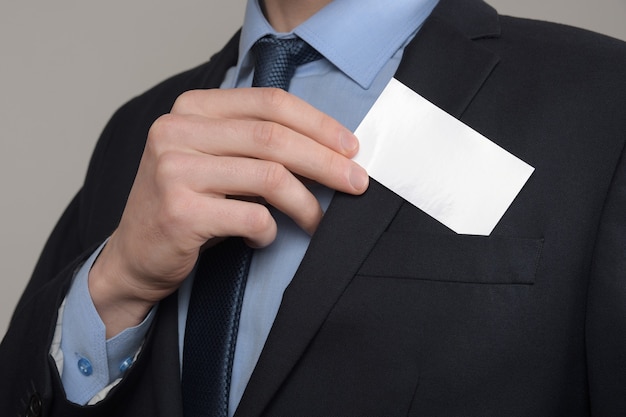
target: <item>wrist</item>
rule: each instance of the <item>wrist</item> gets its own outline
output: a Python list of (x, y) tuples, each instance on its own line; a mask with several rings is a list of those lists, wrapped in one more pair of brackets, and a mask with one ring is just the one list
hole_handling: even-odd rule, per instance
[(110, 339), (126, 329), (139, 325), (145, 318), (158, 300), (152, 300), (144, 298), (141, 291), (129, 284), (131, 281), (129, 273), (125, 272), (121, 265), (120, 259), (112, 254), (114, 242), (109, 241), (90, 270), (88, 280), (89, 292), (97, 312), (106, 327), (106, 338)]

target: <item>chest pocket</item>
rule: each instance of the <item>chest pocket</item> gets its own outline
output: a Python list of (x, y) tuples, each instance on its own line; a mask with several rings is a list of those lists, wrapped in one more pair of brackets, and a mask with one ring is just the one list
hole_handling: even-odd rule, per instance
[(529, 285), (533, 284), (543, 245), (543, 239), (514, 238), (494, 236), (473, 236), (449, 234), (431, 234), (409, 233), (398, 231), (389, 231), (384, 233), (360, 269), (357, 275), (375, 277), (387, 277), (433, 281), (485, 284), (508, 284)]

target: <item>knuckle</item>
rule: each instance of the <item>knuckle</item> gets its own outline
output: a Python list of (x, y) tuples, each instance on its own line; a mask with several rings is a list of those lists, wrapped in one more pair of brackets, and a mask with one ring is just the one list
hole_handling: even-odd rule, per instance
[(268, 230), (272, 228), (274, 221), (268, 209), (261, 205), (255, 204), (252, 208), (247, 214), (245, 221), (247, 230), (249, 231), (251, 235), (262, 235)]
[(274, 190), (282, 188), (288, 183), (290, 175), (289, 171), (282, 165), (278, 163), (268, 162), (270, 163), (264, 164), (261, 175), (262, 181), (262, 185), (265, 192), (273, 192)]
[(334, 129), (335, 125), (335, 123), (333, 119), (326, 114), (319, 112), (321, 113), (317, 113), (317, 116), (314, 121), (314, 125), (316, 126), (318, 130), (322, 132), (326, 132), (332, 129)]
[(197, 107), (199, 92), (199, 90), (188, 90), (179, 95), (176, 99), (172, 107), (172, 113), (182, 113), (180, 114), (189, 113), (193, 109)]
[(320, 167), (321, 172), (327, 173), (331, 173), (335, 172), (343, 166), (342, 161), (340, 156), (333, 152), (330, 151), (326, 152), (322, 152), (320, 157), (318, 161), (319, 161)]
[(175, 137), (176, 132), (180, 129), (180, 118), (172, 114), (165, 114), (156, 119), (151, 126), (148, 133), (147, 146), (157, 151), (166, 148), (172, 138)]
[(281, 109), (284, 105), (289, 96), (284, 90), (276, 88), (263, 88), (265, 89), (260, 89), (262, 97), (263, 105), (270, 108), (270, 110), (277, 110)]
[(180, 192), (174, 190), (170, 190), (164, 194), (159, 211), (158, 219), (159, 229), (164, 230), (183, 230), (187, 222), (187, 217), (190, 212), (190, 200)]
[(177, 152), (167, 151), (161, 153), (157, 156), (154, 175), (157, 184), (168, 184), (172, 181), (180, 177), (181, 173), (185, 166), (184, 156)]
[(277, 125), (273, 123), (269, 122), (262, 122), (255, 123), (252, 134), (254, 143), (258, 146), (265, 148), (272, 149), (275, 145), (275, 141)]

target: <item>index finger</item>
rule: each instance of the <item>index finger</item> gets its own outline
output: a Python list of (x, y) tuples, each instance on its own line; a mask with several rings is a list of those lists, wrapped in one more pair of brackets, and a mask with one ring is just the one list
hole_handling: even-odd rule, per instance
[(194, 114), (212, 118), (221, 118), (247, 120), (263, 120), (278, 123), (312, 139), (321, 144), (349, 158), (353, 157), (358, 151), (358, 141), (353, 133), (336, 120), (307, 103), (303, 100), (280, 89), (272, 88), (239, 88), (237, 89), (224, 89), (192, 90), (182, 94), (176, 101), (171, 111), (175, 114)]

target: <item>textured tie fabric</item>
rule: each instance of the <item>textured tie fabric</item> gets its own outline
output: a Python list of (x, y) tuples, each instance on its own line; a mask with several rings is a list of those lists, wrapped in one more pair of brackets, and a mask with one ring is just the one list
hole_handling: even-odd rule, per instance
[(188, 312), (184, 344), (182, 389), (184, 412), (184, 417), (226, 417), (228, 413), (230, 382), (239, 318), (252, 251), (240, 238), (230, 238), (203, 253), (197, 267)]
[[(230, 238), (203, 253), (198, 263), (188, 310), (184, 342), (182, 386), (184, 417), (227, 417), (231, 375), (240, 314), (248, 271), (253, 251), (239, 238)], [(286, 90), (297, 66), (321, 58), (320, 54), (300, 39), (277, 39), (269, 36), (258, 40), (254, 47), (255, 67), (253, 86), (282, 88)]]
[(253, 82), (253, 86), (274, 87), (288, 90), (289, 84), (297, 66), (319, 59), (322, 55), (300, 38), (279, 39), (272, 36), (266, 36), (255, 43), (253, 50), (255, 57), (255, 66)]

